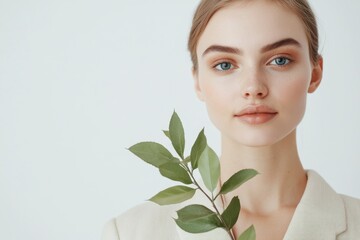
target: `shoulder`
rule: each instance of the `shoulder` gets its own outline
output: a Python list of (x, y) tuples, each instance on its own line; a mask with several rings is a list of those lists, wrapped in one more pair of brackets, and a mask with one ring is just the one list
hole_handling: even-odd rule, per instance
[(345, 205), (346, 209), (350, 211), (349, 214), (350, 215), (355, 215), (360, 218), (360, 199), (359, 199), (349, 196), (341, 194), (339, 194), (343, 200)]
[(146, 202), (130, 209), (111, 220), (105, 225), (102, 236), (102, 240), (142, 240), (146, 238), (164, 240), (176, 240), (176, 227), (173, 219), (176, 215), (177, 205), (161, 206), (151, 202)]
[(322, 220), (317, 222), (327, 222), (328, 226), (332, 226), (338, 236), (338, 239), (359, 239), (360, 235), (360, 200), (346, 195), (337, 193), (319, 174), (312, 170), (308, 171), (309, 195), (311, 200), (307, 202), (311, 202), (313, 207), (311, 210)]
[(116, 223), (115, 219), (110, 219), (105, 225), (102, 232), (101, 240), (119, 240), (118, 229), (117, 231)]
[(176, 215), (177, 205), (160, 206), (152, 202), (146, 202), (132, 208), (120, 215), (116, 218), (116, 222), (119, 227), (129, 229), (140, 230), (136, 228), (140, 228), (143, 230), (144, 227), (157, 225), (159, 224), (165, 227), (171, 227), (173, 224), (173, 219)]
[(340, 194), (339, 195), (342, 199), (344, 203), (345, 212), (347, 221), (347, 231), (345, 232), (347, 236), (347, 239), (356, 239), (360, 237), (360, 199), (357, 199), (346, 195)]
[(306, 214), (301, 216), (303, 220), (306, 216), (307, 217), (318, 223), (322, 223), (319, 227), (318, 236), (322, 236), (326, 231), (332, 234), (334, 231), (338, 238), (336, 239), (360, 239), (360, 200), (352, 197), (337, 193), (318, 173), (312, 170), (307, 170), (308, 182), (300, 205), (302, 206), (301, 210)]
[(105, 225), (102, 236), (102, 240), (142, 240), (146, 239), (167, 240), (179, 240), (184, 233), (180, 228), (178, 228), (174, 220), (177, 216), (177, 211), (184, 207), (185, 205), (196, 204), (201, 204), (211, 208), (210, 204), (204, 196), (198, 190), (192, 198), (182, 203), (163, 206), (158, 205), (152, 202), (146, 202), (130, 209), (111, 220)]

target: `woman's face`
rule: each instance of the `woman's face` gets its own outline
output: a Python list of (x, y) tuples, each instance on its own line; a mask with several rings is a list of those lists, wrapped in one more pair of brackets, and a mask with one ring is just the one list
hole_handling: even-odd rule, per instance
[(206, 103), (210, 119), (221, 132), (222, 137), (249, 146), (263, 146), (273, 144), (281, 140), (295, 130), (304, 115), (305, 110), (307, 93), (315, 91), (321, 80), (322, 70), (322, 62), (315, 66), (312, 65), (309, 54), (309, 48), (304, 26), (299, 18), (291, 11), (275, 3), (267, 1), (248, 1), (244, 2), (237, 2), (218, 11), (211, 19), (199, 40), (197, 48), (198, 66), (198, 71), (194, 74), (196, 91), (199, 98)]

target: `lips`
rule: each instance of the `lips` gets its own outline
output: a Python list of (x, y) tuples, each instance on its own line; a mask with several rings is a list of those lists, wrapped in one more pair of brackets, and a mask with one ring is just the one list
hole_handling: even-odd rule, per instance
[(238, 113), (237, 113), (233, 116), (244, 122), (250, 124), (261, 124), (269, 121), (277, 115), (277, 112), (273, 109), (265, 105), (252, 105), (245, 108)]

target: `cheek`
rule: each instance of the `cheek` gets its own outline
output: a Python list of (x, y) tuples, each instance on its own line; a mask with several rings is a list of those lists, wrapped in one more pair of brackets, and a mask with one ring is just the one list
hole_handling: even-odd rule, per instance
[(231, 89), (229, 89), (229, 85), (227, 84), (225, 79), (214, 78), (210, 76), (202, 75), (200, 83), (200, 87), (202, 91), (203, 98), (208, 112), (209, 117), (213, 123), (217, 127), (222, 124), (228, 114), (232, 112), (232, 107), (236, 102), (233, 96), (235, 95), (231, 93)]
[(204, 100), (205, 103), (209, 114), (211, 119), (215, 120), (217, 114), (218, 115), (222, 113), (220, 112), (224, 112), (228, 106), (230, 100), (228, 95), (227, 95), (223, 93), (227, 91), (224, 88), (223, 90), (221, 85), (213, 84), (204, 84), (203, 88)]
[(208, 107), (212, 108), (213, 107), (215, 108), (220, 107), (224, 105), (226, 101), (226, 95), (224, 94), (225, 90), (224, 88), (224, 84), (220, 84), (222, 83), (221, 79), (214, 79), (214, 77), (210, 75), (212, 74), (201, 73), (201, 75), (199, 75), (200, 83), (199, 81), (200, 89), (201, 89), (204, 100), (204, 101)]
[(302, 73), (303, 74), (294, 74), (290, 80), (278, 87), (279, 91), (277, 92), (278, 96), (278, 99), (281, 99), (281, 104), (284, 109), (292, 115), (295, 120), (300, 121), (303, 116), (305, 112), (306, 106), (307, 92), (309, 84), (310, 79), (310, 75)]

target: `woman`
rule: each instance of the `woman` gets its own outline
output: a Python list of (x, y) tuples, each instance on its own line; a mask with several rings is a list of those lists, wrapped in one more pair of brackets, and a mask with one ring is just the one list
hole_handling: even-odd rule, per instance
[[(322, 79), (323, 59), (318, 53), (318, 33), (315, 18), (306, 0), (275, 0), (271, 1), (259, 0), (202, 0), (194, 17), (188, 44), (192, 59), (195, 90), (199, 99), (205, 103), (211, 120), (221, 133), (221, 181), (223, 182), (240, 169), (249, 168), (256, 169), (260, 174), (237, 190), (225, 196), (219, 204), (223, 209), (236, 194), (241, 200), (241, 213), (238, 221), (233, 229), (233, 233), (236, 237), (254, 223), (258, 240), (293, 239), (360, 239), (360, 200), (335, 193), (329, 185), (313, 170), (305, 171), (300, 161), (296, 141), (296, 129), (303, 117), (305, 111), (307, 94), (316, 91)], [(172, 218), (180, 207), (176, 205), (161, 207), (148, 202), (131, 210), (108, 223), (104, 229), (103, 239), (161, 239), (229, 239), (228, 235), (219, 229), (205, 234), (187, 234), (178, 228)]]

